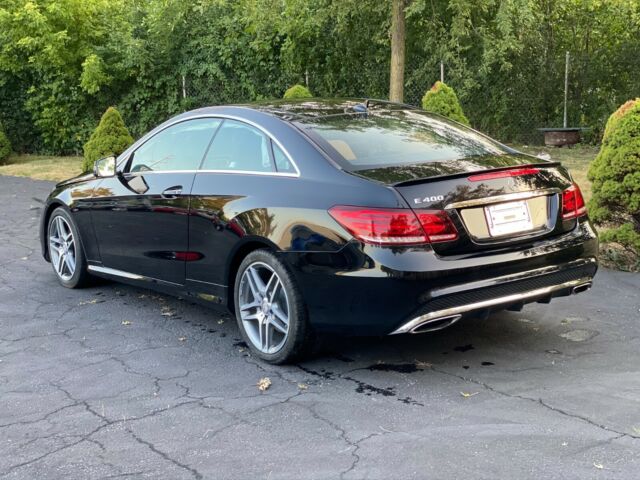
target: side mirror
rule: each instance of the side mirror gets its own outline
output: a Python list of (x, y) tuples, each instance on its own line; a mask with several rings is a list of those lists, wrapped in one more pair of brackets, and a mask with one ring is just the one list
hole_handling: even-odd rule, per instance
[(94, 175), (97, 177), (110, 177), (115, 175), (116, 171), (116, 159), (114, 156), (110, 156), (97, 160), (94, 165)]

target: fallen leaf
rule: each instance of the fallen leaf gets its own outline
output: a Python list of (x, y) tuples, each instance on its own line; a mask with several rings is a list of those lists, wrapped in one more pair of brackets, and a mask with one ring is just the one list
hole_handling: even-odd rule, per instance
[(640, 436), (640, 427), (632, 427), (633, 430), (635, 434), (639, 434)]
[(92, 304), (95, 304), (99, 302), (99, 299), (94, 299), (96, 298), (89, 300), (80, 302), (78, 305), (80, 306)]
[(298, 385), (297, 385), (300, 390), (306, 390), (308, 389), (308, 385), (307, 385), (303, 383), (298, 383)]
[(166, 307), (162, 307), (161, 311), (161, 315), (164, 316), (170, 317), (175, 315), (175, 312), (170, 309), (172, 308)]
[(603, 464), (594, 462), (593, 465), (595, 468), (600, 469), (604, 469), (604, 468)]
[(224, 322), (224, 320), (223, 319), (219, 319), (217, 323), (219, 324), (223, 324)]
[(132, 323), (131, 321), (127, 320), (123, 320), (121, 323), (122, 325), (127, 326), (131, 325)]
[(21, 260), (28, 260), (28, 257), (24, 256), (26, 257), (21, 257)]
[(178, 340), (181, 342), (183, 342), (187, 340), (187, 337), (183, 336), (179, 337), (178, 336)]
[(243, 353), (245, 350), (246, 352), (246, 349), (242, 347), (241, 346), (238, 350), (238, 352)]
[(569, 444), (566, 442), (562, 442), (561, 446), (562, 444), (562, 446), (566, 446)]
[(469, 393), (465, 392), (460, 392), (460, 393), (463, 397), (468, 398), (476, 395), (480, 393), (478, 392)]
[(432, 364), (428, 362), (425, 362), (416, 360), (415, 363), (415, 365), (419, 368), (431, 368), (432, 366)]
[(262, 378), (258, 381), (257, 386), (260, 391), (265, 391), (270, 388), (271, 384), (272, 384), (271, 380), (267, 377), (263, 377), (265, 378)]

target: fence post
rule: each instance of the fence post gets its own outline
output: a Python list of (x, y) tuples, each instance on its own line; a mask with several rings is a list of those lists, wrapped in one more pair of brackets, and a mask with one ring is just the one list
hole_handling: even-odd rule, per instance
[(569, 67), (570, 55), (569, 51), (566, 51), (565, 68), (565, 72), (564, 95), (564, 104), (563, 127), (567, 128), (568, 124), (567, 113), (568, 86)]
[(186, 99), (186, 81), (184, 73), (182, 76), (182, 93), (183, 99)]
[(440, 80), (443, 84), (444, 82), (444, 64), (442, 60), (440, 63)]

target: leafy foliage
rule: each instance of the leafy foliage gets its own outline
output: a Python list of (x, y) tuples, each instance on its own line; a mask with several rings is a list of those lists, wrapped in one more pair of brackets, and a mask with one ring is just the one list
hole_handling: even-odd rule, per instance
[(296, 84), (285, 91), (283, 98), (286, 99), (308, 98), (312, 98), (313, 96), (307, 87), (297, 84)]
[[(199, 106), (277, 98), (292, 84), (306, 84), (315, 95), (384, 98), (388, 95), (390, 1), (359, 0), (1, 0), (0, 13), (0, 117), (16, 152), (79, 153), (106, 106), (117, 105), (133, 135), (138, 137), (154, 125), (179, 112)], [(569, 96), (569, 121), (574, 125), (591, 127), (591, 139), (599, 141), (609, 112), (640, 89), (637, 54), (640, 43), (640, 2), (636, 0), (559, 0), (540, 2), (529, 0), (413, 0), (407, 3), (407, 51), (406, 102), (419, 105), (425, 89), (439, 77), (439, 62), (444, 61), (447, 85), (454, 87), (467, 117), (474, 126), (507, 142), (536, 127), (559, 125), (562, 119), (564, 52), (570, 49), (572, 58)]]
[(458, 98), (453, 89), (441, 81), (437, 81), (425, 94), (422, 100), (422, 109), (439, 114), (465, 125), (470, 125), (469, 121), (465, 115), (459, 102)]
[(597, 223), (609, 228), (601, 233), (601, 239), (605, 242), (617, 242), (640, 258), (640, 98), (626, 102), (610, 116), (605, 129), (605, 134), (600, 152), (591, 165), (588, 174), (592, 184), (593, 196), (589, 204), (591, 218)]
[(1, 163), (8, 158), (12, 151), (12, 149), (10, 141), (3, 129), (0, 123), (0, 163)]
[(133, 143), (133, 139), (126, 127), (118, 111), (113, 107), (109, 107), (102, 117), (99, 124), (84, 147), (84, 154), (83, 171), (91, 171), (96, 160), (112, 155), (118, 155)]

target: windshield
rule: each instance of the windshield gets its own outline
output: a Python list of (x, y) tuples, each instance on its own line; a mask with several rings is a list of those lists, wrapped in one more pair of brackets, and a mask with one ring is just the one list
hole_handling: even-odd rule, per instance
[(376, 111), (367, 114), (359, 113), (348, 113), (336, 115), (329, 115), (300, 123), (301, 128), (305, 129), (320, 145), (334, 155), (343, 168), (353, 171), (385, 167), (448, 161), (477, 156), (512, 154), (509, 149), (483, 135), (441, 117), (418, 111), (406, 110)]

